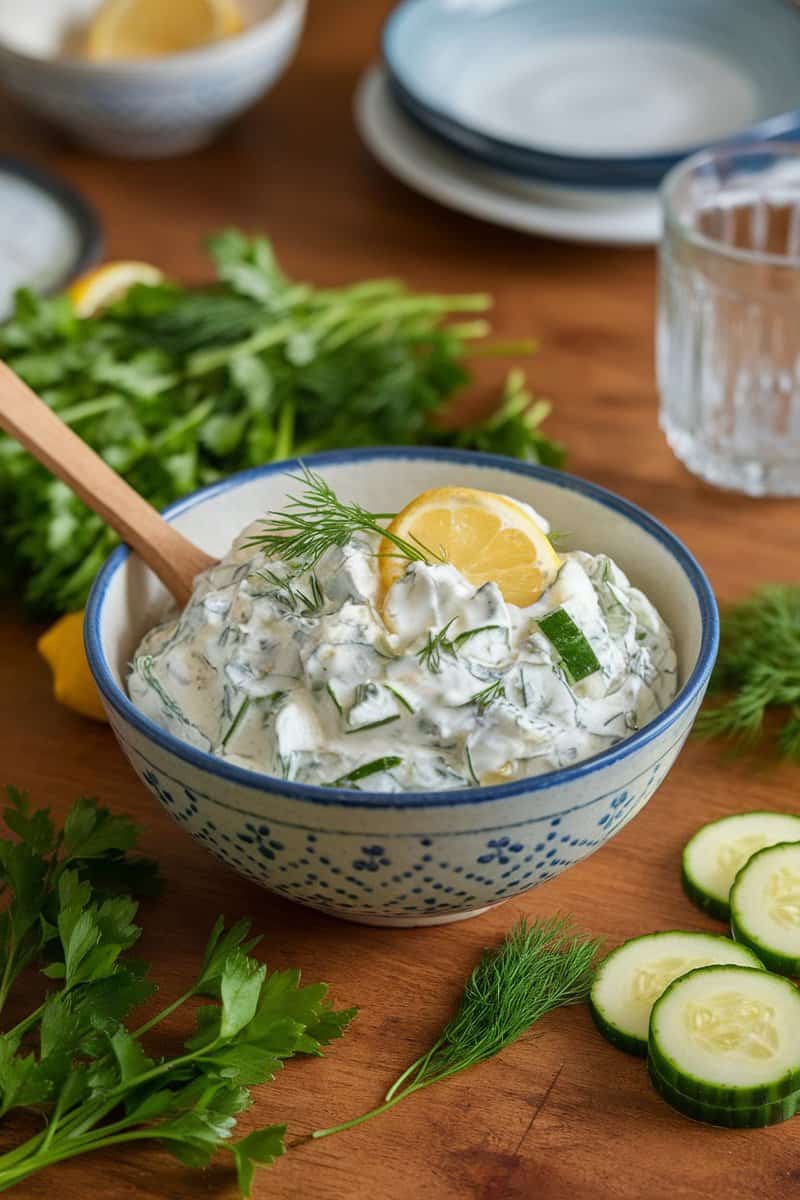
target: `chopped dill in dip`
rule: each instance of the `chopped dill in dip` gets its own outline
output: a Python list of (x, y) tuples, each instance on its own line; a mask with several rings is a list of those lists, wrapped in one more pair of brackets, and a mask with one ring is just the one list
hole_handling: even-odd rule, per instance
[(307, 784), (391, 792), (440, 790), (506, 782), (577, 763), (612, 745), (652, 720), (673, 698), (677, 684), (676, 658), (670, 632), (655, 608), (609, 557), (576, 551), (565, 554), (556, 579), (532, 606), (509, 605), (494, 582), (476, 588), (449, 562), (412, 561), (382, 599), (377, 534), (357, 531), (343, 545), (330, 545), (309, 568), (268, 555), (258, 546), (259, 521), (244, 530), (222, 562), (198, 577), (187, 609), (148, 632), (138, 649), (129, 676), (129, 693), (134, 704), (157, 724), (180, 739), (239, 766)]

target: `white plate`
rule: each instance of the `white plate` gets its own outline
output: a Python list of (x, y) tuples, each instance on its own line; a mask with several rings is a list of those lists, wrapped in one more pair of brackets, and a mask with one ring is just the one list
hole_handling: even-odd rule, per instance
[(464, 157), (425, 134), (402, 113), (391, 97), (384, 70), (373, 64), (362, 77), (353, 102), (357, 127), (366, 146), (387, 170), (415, 190), (451, 208), (504, 227), (569, 241), (624, 246), (653, 245), (660, 238), (661, 216), (656, 192), (578, 190), (531, 183), (483, 166)]

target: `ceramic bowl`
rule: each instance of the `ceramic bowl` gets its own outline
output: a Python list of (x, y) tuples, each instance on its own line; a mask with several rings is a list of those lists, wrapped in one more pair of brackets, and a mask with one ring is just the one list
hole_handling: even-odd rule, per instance
[(395, 98), (410, 116), (464, 153), (510, 172), (563, 184), (602, 188), (653, 187), (678, 159), (713, 142), (743, 135), (758, 140), (795, 134), (800, 124), (797, 63), (800, 58), (800, 12), (785, 0), (728, 0), (723, 7), (715, 0), (461, 0), (401, 0), (384, 29), (383, 52)]
[(291, 60), (303, 26), (306, 0), (241, 0), (246, 24), (241, 34), (205, 48), (156, 59), (104, 64), (61, 53), (60, 48), (74, 27), (85, 24), (101, 0), (0, 0), (0, 83), (25, 106), (58, 125), (89, 146), (114, 155), (129, 157), (164, 157), (188, 152), (210, 141), (225, 124), (255, 102), (279, 78)]
[[(142, 562), (124, 547), (114, 552), (97, 578), (86, 611), (85, 638), (89, 662), (117, 740), (143, 783), (181, 826), (223, 862), (272, 891), (326, 913), (369, 924), (406, 926), (441, 923), (469, 917), (551, 878), (590, 855), (641, 811), (675, 761), (702, 699), (717, 650), (718, 616), (711, 587), (690, 552), (656, 520), (630, 503), (597, 486), (568, 475), (497, 456), (447, 450), (391, 448), (332, 452), (304, 460), (342, 495), (380, 511), (395, 510), (430, 485), (469, 485), (515, 496), (546, 514), (556, 528), (570, 531), (573, 546), (610, 554), (655, 603), (675, 634), (680, 684), (676, 698), (653, 722), (618, 745), (572, 767), (502, 785), (426, 793), (385, 794), (301, 785), (242, 769), (193, 748), (160, 729), (132, 705), (125, 691), (126, 668), (141, 638), (170, 606), (166, 591)], [(167, 519), (211, 554), (222, 555), (242, 526), (284, 503), (297, 461), (253, 469), (198, 492), (167, 509)]]

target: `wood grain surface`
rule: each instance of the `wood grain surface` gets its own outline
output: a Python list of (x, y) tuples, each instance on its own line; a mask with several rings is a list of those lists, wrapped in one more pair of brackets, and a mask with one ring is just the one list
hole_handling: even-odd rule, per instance
[[(658, 427), (652, 356), (655, 261), (652, 252), (601, 250), (543, 241), (481, 225), (423, 201), (384, 174), (360, 147), (351, 117), (351, 97), (360, 72), (375, 54), (388, 0), (314, 0), (298, 59), (278, 88), (211, 149), (174, 162), (113, 162), (78, 150), (9, 105), (0, 104), (0, 151), (22, 154), (61, 171), (85, 191), (103, 215), (109, 256), (145, 258), (190, 281), (205, 276), (201, 236), (227, 223), (270, 232), (288, 271), (327, 284), (388, 272), (425, 288), (492, 291), (497, 328), (507, 335), (535, 334), (542, 346), (531, 372), (537, 388), (555, 401), (550, 430), (569, 445), (571, 469), (645, 506), (685, 540), (705, 566), (721, 601), (740, 596), (762, 581), (786, 581), (798, 576), (798, 504), (753, 500), (715, 492), (689, 477), (670, 455)], [(46, 669), (35, 654), (36, 629), (8, 611), (0, 629), (0, 757), (2, 776), (61, 810), (76, 792), (95, 794), (143, 822), (147, 850), (159, 856), (168, 882), (162, 901), (144, 906), (143, 954), (153, 960), (165, 999), (177, 995), (189, 981), (213, 917), (251, 915), (264, 937), (265, 956), (273, 966), (299, 965), (307, 978), (329, 980), (336, 1002), (362, 1008), (350, 1031), (323, 1060), (291, 1063), (278, 1081), (264, 1090), (243, 1126), (287, 1120), (296, 1138), (376, 1104), (397, 1072), (421, 1051), (449, 1014), (482, 945), (495, 942), (519, 915), (571, 910), (582, 925), (613, 943), (659, 927), (716, 928), (681, 895), (677, 867), (681, 845), (700, 823), (720, 815), (752, 808), (797, 809), (797, 769), (724, 763), (717, 748), (691, 743), (646, 810), (607, 847), (576, 869), (470, 922), (420, 931), (384, 931), (340, 923), (287, 904), (227, 871), (175, 826), (138, 784), (107, 729), (72, 716), (52, 702)], [(800, 1184), (797, 1126), (751, 1132), (713, 1130), (677, 1117), (650, 1089), (642, 1063), (614, 1050), (595, 1032), (584, 1007), (552, 1014), (535, 1034), (489, 1063), (418, 1096), (377, 1121), (328, 1141), (302, 1144), (257, 1181), (256, 1196), (281, 1200), (517, 1200), (672, 1200), (736, 1196), (748, 1200), (794, 1195)], [(21, 1185), (16, 1194), (36, 1198), (119, 1200), (236, 1196), (228, 1166), (190, 1173), (154, 1148), (67, 1164)], [(464, 411), (490, 406), (498, 367), (464, 401)], [(167, 1030), (165, 1046), (185, 1029), (180, 1019)]]

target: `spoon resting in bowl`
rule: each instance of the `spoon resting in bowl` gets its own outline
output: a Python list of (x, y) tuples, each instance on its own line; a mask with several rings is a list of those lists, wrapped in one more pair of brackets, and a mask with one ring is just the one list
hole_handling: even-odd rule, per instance
[(190, 596), (195, 577), (217, 561), (187, 539), (164, 520), (160, 514), (79, 437), (55, 415), (43, 401), (5, 364), (0, 361), (0, 427), (21, 444), (54, 475), (61, 480), (117, 533), (147, 564), (173, 596), (180, 608), (184, 608)]

